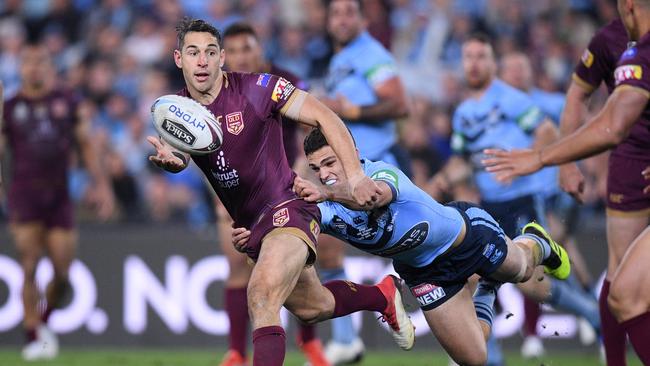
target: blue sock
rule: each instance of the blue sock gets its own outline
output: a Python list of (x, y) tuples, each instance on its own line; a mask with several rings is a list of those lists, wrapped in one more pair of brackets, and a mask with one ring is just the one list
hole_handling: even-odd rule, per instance
[[(351, 344), (357, 337), (357, 333), (354, 328), (351, 316), (347, 314), (347, 316), (335, 318), (331, 320), (332, 328), (332, 338), (334, 342), (342, 344)], [(322, 282), (325, 283), (334, 280), (345, 280), (347, 277), (344, 268), (335, 268), (333, 269), (320, 269), (319, 274)]]
[(487, 341), (487, 361), (486, 366), (500, 366), (504, 365), (504, 359), (501, 347), (496, 337), (492, 331)]
[(522, 238), (530, 239), (536, 242), (540, 248), (540, 249), (542, 253), (542, 260), (544, 260), (548, 259), (552, 252), (552, 250), (549, 243), (542, 237), (533, 234), (527, 233), (528, 234), (523, 234), (516, 237), (513, 241)]
[(575, 281), (562, 281), (551, 278), (551, 295), (547, 303), (560, 310), (584, 317), (598, 332), (600, 329), (599, 306), (597, 300), (589, 294), (584, 292)]
[(494, 305), (498, 288), (500, 287), (500, 283), (482, 279), (479, 280), (477, 288), (473, 296), (473, 301), (478, 319), (486, 323), (491, 327), (494, 315)]

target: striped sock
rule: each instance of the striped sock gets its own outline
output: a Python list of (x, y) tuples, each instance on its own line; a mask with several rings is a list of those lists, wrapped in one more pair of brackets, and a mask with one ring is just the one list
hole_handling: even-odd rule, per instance
[(473, 301), (478, 319), (486, 323), (491, 327), (492, 325), (494, 314), (494, 305), (498, 288), (500, 287), (501, 283), (493, 281), (481, 279), (473, 296)]

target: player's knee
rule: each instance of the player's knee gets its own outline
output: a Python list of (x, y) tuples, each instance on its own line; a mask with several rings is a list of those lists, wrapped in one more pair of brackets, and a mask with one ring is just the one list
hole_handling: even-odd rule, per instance
[(472, 349), (472, 352), (464, 352), (461, 354), (454, 357), (454, 361), (456, 361), (459, 365), (466, 366), (482, 366), (486, 365), (487, 361), (487, 351), (485, 347), (480, 348)]
[(256, 314), (261, 311), (262, 312), (279, 310), (280, 306), (282, 305), (279, 296), (278, 291), (274, 290), (278, 287), (273, 285), (268, 281), (260, 281), (249, 282), (247, 290), (247, 296), (250, 314)]
[(624, 318), (627, 313), (634, 312), (630, 308), (638, 302), (634, 293), (636, 291), (631, 291), (627, 286), (621, 285), (620, 281), (615, 280), (611, 283), (609, 294), (607, 299), (609, 307), (614, 316), (618, 319)]

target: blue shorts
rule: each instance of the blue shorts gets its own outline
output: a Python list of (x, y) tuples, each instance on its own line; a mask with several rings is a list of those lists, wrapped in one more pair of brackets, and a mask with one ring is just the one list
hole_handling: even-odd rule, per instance
[(485, 201), (481, 202), (481, 207), (491, 214), (503, 230), (508, 237), (513, 238), (521, 234), (521, 230), (528, 222), (535, 221), (541, 225), (546, 227), (546, 222), (544, 214), (544, 202), (540, 195), (527, 195), (507, 201), (499, 202)]
[(505, 259), (508, 251), (505, 234), (494, 219), (484, 210), (478, 206), (467, 202), (452, 202), (447, 205), (456, 209), (462, 214), (467, 229), (464, 240), (457, 246), (438, 257), (431, 263), (423, 267), (412, 267), (399, 262), (393, 262), (395, 270), (405, 281), (418, 301), (422, 310), (431, 310), (443, 304), (461, 290), (469, 277), (476, 273), (484, 277), (488, 277), (498, 269)]

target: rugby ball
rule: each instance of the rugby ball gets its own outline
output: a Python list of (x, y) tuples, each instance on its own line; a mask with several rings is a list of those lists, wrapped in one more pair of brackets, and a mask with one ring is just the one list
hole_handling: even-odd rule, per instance
[(186, 153), (197, 155), (204, 155), (215, 151), (221, 146), (223, 134), (220, 124), (208, 109), (193, 99), (177, 95), (165, 95), (158, 98), (151, 107), (151, 111), (155, 128), (163, 140), (177, 149)]

